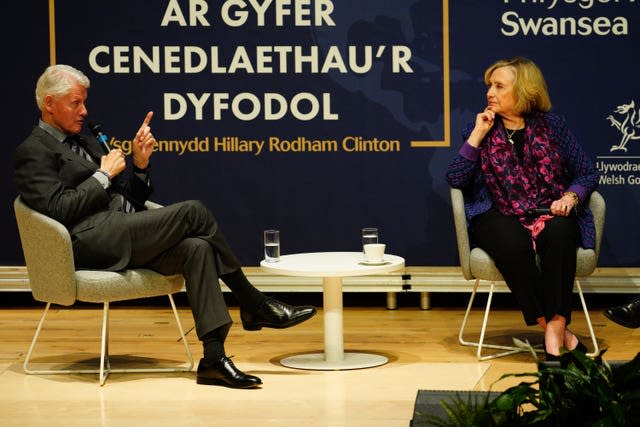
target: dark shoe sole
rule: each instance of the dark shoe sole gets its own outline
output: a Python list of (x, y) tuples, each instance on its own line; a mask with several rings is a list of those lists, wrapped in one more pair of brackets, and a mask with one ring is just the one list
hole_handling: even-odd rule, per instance
[(244, 385), (242, 384), (230, 384), (221, 380), (217, 379), (202, 377), (197, 377), (196, 382), (201, 385), (215, 385), (227, 387), (229, 388), (244, 389), (254, 388), (262, 385), (262, 382), (258, 383), (253, 383)]
[(243, 329), (249, 331), (253, 331), (260, 330), (264, 327), (269, 328), (279, 329), (283, 329), (291, 327), (303, 322), (314, 316), (316, 313), (315, 311), (305, 316), (301, 316), (289, 322), (285, 323), (271, 323), (267, 322), (251, 323), (243, 323)]

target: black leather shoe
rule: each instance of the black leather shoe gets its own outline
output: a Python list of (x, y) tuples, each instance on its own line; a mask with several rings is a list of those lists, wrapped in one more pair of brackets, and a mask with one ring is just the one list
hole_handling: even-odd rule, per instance
[(604, 315), (615, 323), (628, 328), (636, 328), (640, 327), (640, 295), (631, 299), (628, 303), (621, 305), (608, 308), (604, 311)]
[(258, 377), (246, 374), (236, 368), (230, 358), (223, 357), (214, 363), (207, 362), (203, 359), (200, 360), (197, 370), (197, 384), (210, 385), (219, 385), (232, 388), (253, 388), (263, 383)]
[(289, 305), (269, 297), (268, 297), (257, 311), (253, 313), (241, 309), (240, 314), (244, 330), (259, 330), (263, 327), (275, 328), (279, 329), (286, 328), (296, 325), (310, 318), (316, 314), (316, 309), (312, 306), (295, 306)]

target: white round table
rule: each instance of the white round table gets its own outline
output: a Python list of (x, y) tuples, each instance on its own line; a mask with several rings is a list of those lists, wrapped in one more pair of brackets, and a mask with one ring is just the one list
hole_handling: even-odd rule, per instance
[(282, 365), (293, 368), (315, 370), (340, 370), (366, 368), (381, 365), (387, 363), (388, 359), (381, 355), (357, 352), (344, 352), (343, 323), (342, 278), (348, 276), (358, 276), (389, 272), (404, 268), (404, 258), (386, 253), (382, 263), (373, 265), (364, 263), (362, 252), (318, 252), (283, 255), (278, 262), (271, 262), (261, 261), (260, 265), (266, 271), (278, 274), (294, 276), (317, 277), (323, 277), (324, 343), (324, 352), (294, 355), (281, 360)]

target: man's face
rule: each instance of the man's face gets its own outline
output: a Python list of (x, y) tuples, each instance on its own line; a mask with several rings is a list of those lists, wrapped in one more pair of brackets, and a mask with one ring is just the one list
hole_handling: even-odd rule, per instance
[(74, 84), (71, 90), (67, 95), (59, 97), (54, 97), (48, 94), (45, 98), (45, 108), (51, 125), (67, 134), (78, 134), (81, 130), (88, 113), (85, 103), (88, 95), (87, 89), (78, 84)]

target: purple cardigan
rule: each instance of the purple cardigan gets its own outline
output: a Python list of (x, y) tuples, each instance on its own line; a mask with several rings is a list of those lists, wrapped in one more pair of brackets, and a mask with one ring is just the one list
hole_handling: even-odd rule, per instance
[[(588, 208), (588, 197), (598, 187), (599, 174), (593, 162), (586, 154), (566, 125), (564, 118), (556, 114), (546, 113), (542, 115), (558, 144), (558, 150), (563, 162), (564, 177), (568, 184), (567, 191), (574, 191), (580, 199), (580, 205), (584, 208), (578, 220), (582, 238), (582, 247), (587, 248), (595, 248), (595, 227), (592, 213)], [(466, 216), (469, 222), (473, 217), (489, 210), (493, 204), (492, 197), (486, 185), (480, 164), (480, 149), (470, 145), (467, 141), (475, 124), (471, 123), (463, 130), (463, 145), (456, 156), (449, 163), (446, 173), (446, 178), (450, 186), (461, 189), (464, 195)], [(494, 126), (503, 126), (497, 122)], [(525, 125), (527, 126), (527, 119), (525, 115)]]

